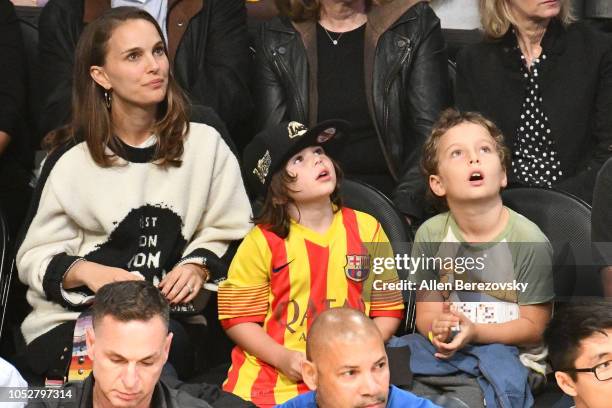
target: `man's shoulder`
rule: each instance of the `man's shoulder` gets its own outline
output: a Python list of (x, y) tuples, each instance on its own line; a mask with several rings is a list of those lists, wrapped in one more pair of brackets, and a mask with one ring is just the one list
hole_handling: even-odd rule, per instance
[(428, 400), (417, 396), (407, 391), (403, 390), (391, 385), (390, 387), (388, 401), (386, 408), (402, 408), (406, 407), (417, 408), (436, 408), (439, 407)]
[[(157, 384), (156, 387), (163, 396), (164, 401), (159, 404), (169, 408), (211, 408), (211, 405), (202, 399), (197, 398), (186, 391), (179, 389), (172, 388), (167, 384), (160, 380)], [(153, 408), (158, 408), (154, 406)]]
[(315, 391), (309, 391), (309, 392), (299, 395), (280, 405), (279, 404), (279, 408), (317, 408), (315, 396)]

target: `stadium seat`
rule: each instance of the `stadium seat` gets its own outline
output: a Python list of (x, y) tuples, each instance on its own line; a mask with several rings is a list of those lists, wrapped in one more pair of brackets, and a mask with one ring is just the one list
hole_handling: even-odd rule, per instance
[(558, 301), (568, 300), (574, 296), (601, 296), (602, 290), (597, 268), (594, 264), (591, 245), (591, 208), (586, 202), (566, 192), (541, 188), (521, 188), (509, 188), (502, 193), (504, 204), (526, 217), (538, 225), (551, 242), (554, 251), (553, 266), (555, 292)]
[(375, 217), (381, 224), (388, 238), (392, 243), (412, 241), (413, 237), (409, 235), (407, 225), (405, 219), (389, 198), (375, 188), (364, 183), (354, 180), (344, 179), (340, 187), (340, 191), (344, 205), (353, 209), (367, 213)]
[[(409, 243), (413, 242), (413, 237), (404, 217), (394, 205), (388, 197), (373, 187), (361, 182), (345, 179), (340, 186), (340, 192), (343, 200), (343, 204), (350, 208), (367, 213), (375, 217), (380, 223), (388, 238), (391, 243), (395, 253), (410, 253)], [(400, 329), (401, 334), (413, 332), (415, 305), (414, 295), (407, 291), (403, 293), (407, 313)], [(401, 270), (398, 270), (398, 274), (401, 280), (407, 278)]]
[[(569, 301), (572, 297), (601, 296), (602, 291), (599, 275), (593, 261), (591, 243), (591, 208), (586, 202), (566, 192), (550, 189), (521, 187), (508, 189), (502, 192), (504, 204), (536, 223), (548, 238), (553, 247), (553, 271), (555, 291), (557, 301)], [(548, 384), (535, 395), (534, 408), (563, 407), (568, 406), (568, 399), (559, 388), (553, 375), (548, 375)]]

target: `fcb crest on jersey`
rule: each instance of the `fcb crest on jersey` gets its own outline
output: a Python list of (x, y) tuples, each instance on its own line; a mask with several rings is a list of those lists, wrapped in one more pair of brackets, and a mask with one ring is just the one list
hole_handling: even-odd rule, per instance
[(352, 254), (346, 256), (347, 262), (345, 266), (345, 273), (348, 278), (354, 281), (360, 282), (366, 280), (369, 274), (370, 270), (370, 255)]

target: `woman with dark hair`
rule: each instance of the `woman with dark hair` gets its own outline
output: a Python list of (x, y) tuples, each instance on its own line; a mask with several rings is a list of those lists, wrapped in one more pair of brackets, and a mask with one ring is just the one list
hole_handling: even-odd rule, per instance
[(287, 120), (294, 120), (312, 126), (321, 121), (334, 118), (344, 119), (352, 124), (351, 136), (328, 152), (343, 168), (347, 177), (369, 183), (391, 197), (401, 211), (410, 218), (422, 218), (424, 185), (419, 165), (421, 147), (439, 113), (449, 104), (448, 78), (446, 53), (438, 19), (427, 3), (415, 0), (275, 0), (281, 16), (263, 25), (257, 43), (254, 94), (259, 131)]
[[(38, 22), (40, 43), (38, 47), (40, 63), (40, 91), (41, 102), (40, 133), (44, 135), (58, 127), (68, 123), (71, 116), (72, 73), (74, 66), (76, 44), (85, 27), (110, 8), (131, 5), (149, 12), (156, 20), (162, 29), (167, 43), (168, 56), (176, 80), (186, 92), (192, 104), (212, 107), (227, 126), (235, 143), (245, 142), (241, 138), (247, 136), (244, 128), (252, 113), (252, 102), (248, 88), (250, 59), (245, 0), (49, 0), (42, 10)], [(199, 118), (194, 111), (192, 119)]]
[(495, 122), (502, 130), (512, 151), (512, 165), (508, 174), (510, 184), (562, 189), (591, 202), (597, 171), (611, 154), (612, 138), (612, 38), (582, 23), (575, 23), (571, 13), (570, 0), (541, 1), (537, 0), (480, 0), (481, 21), (487, 38), (481, 43), (468, 47), (460, 52), (457, 57), (456, 104), (459, 109), (480, 112)]
[(226, 274), (230, 242), (242, 238), (249, 229), (250, 208), (236, 159), (215, 129), (206, 125), (188, 122), (188, 105), (170, 70), (162, 32), (156, 22), (147, 12), (131, 7), (113, 8), (86, 27), (77, 46), (74, 71), (73, 118), (69, 125), (50, 134), (46, 142), (51, 151), (45, 163), (35, 195), (25, 234), (18, 243), (17, 264), (20, 279), (29, 286), (27, 298), (33, 309), (21, 327), (28, 346), (30, 367), (38, 374), (44, 374), (70, 357), (72, 335), (76, 318), (91, 302), (96, 291), (105, 284), (115, 281), (145, 279), (157, 285), (171, 304), (188, 304), (200, 293), (206, 281), (220, 282)]

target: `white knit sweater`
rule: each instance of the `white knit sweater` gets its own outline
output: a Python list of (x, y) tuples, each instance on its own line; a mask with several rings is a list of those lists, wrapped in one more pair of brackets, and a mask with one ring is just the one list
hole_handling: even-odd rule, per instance
[(243, 184), (237, 159), (215, 129), (203, 124), (191, 123), (189, 135), (185, 139), (181, 166), (164, 168), (151, 162), (155, 147), (135, 148), (125, 145), (119, 167), (102, 168), (93, 161), (84, 142), (59, 149), (48, 157), (35, 193), (29, 227), (17, 252), (17, 266), (21, 281), (28, 285), (27, 299), (34, 309), (23, 322), (22, 329), (27, 344), (63, 322), (76, 319), (80, 311), (91, 301), (92, 294), (86, 287), (68, 291), (62, 288), (63, 276), (73, 263), (80, 258), (106, 265), (118, 267), (142, 274), (146, 279), (156, 283), (178, 263), (195, 262), (207, 265), (215, 281), (223, 280), (227, 265), (224, 257), (231, 241), (241, 239), (250, 229), (251, 208)]

